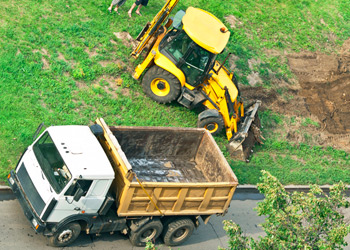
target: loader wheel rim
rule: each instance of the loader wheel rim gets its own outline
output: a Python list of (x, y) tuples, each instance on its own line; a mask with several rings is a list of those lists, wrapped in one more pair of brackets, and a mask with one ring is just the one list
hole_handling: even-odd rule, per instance
[(170, 87), (169, 83), (165, 80), (160, 78), (155, 78), (151, 83), (151, 89), (154, 94), (158, 96), (167, 96), (170, 92)]
[(220, 126), (216, 123), (212, 122), (213, 123), (209, 123), (205, 125), (205, 129), (206, 129), (211, 133), (215, 132), (218, 128)]

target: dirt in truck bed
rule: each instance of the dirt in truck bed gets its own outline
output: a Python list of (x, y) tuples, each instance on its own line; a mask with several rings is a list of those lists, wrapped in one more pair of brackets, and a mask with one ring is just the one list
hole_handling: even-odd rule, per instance
[[(350, 39), (343, 44), (337, 54), (326, 54), (315, 52), (302, 52), (290, 54), (285, 54), (274, 51), (274, 56), (279, 53), (281, 60), (286, 60), (291, 70), (295, 75), (297, 79), (292, 84), (276, 79), (272, 83), (275, 88), (267, 89), (260, 87), (246, 87), (242, 88), (242, 95), (247, 100), (261, 99), (263, 103), (262, 109), (266, 108), (289, 117), (295, 117), (293, 122), (285, 125), (281, 133), (285, 134), (288, 140), (296, 142), (303, 142), (315, 145), (330, 146), (350, 152)], [(310, 120), (317, 122), (320, 126), (314, 126), (305, 124), (305, 118), (310, 118)]]
[(137, 177), (143, 181), (152, 182), (190, 183), (197, 182), (208, 182), (208, 181), (201, 171), (196, 168), (196, 163), (193, 161), (175, 160), (169, 161), (171, 160), (147, 159), (137, 159), (129, 159), (129, 162), (133, 168), (133, 171), (136, 173)]

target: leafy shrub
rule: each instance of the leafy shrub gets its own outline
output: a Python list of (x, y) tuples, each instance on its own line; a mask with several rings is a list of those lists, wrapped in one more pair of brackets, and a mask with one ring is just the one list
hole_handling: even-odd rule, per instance
[(262, 171), (261, 183), (257, 185), (259, 190), (265, 196), (264, 200), (258, 204), (257, 211), (259, 216), (264, 215), (266, 219), (262, 226), (267, 235), (255, 241), (252, 237), (244, 236), (240, 226), (231, 221), (224, 221), (224, 229), (229, 237), (229, 249), (280, 249), (338, 249), (348, 244), (343, 239), (350, 231), (350, 226), (345, 224), (344, 217), (339, 210), (341, 208), (347, 208), (349, 204), (344, 195), (345, 185), (341, 182), (331, 187), (329, 195), (325, 194), (317, 185), (311, 185), (309, 193), (298, 192), (288, 193), (279, 181), (268, 172)]

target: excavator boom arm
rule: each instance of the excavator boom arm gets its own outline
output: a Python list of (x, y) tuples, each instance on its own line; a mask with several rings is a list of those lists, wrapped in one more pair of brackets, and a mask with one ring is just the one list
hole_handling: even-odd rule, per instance
[(147, 24), (138, 36), (136, 40), (140, 42), (139, 43), (138, 45), (131, 54), (133, 57), (137, 58), (150, 41), (152, 37), (154, 37), (157, 32), (170, 14), (174, 8), (177, 4), (179, 0), (167, 0), (166, 4), (163, 7), (153, 19), (152, 21), (147, 23)]

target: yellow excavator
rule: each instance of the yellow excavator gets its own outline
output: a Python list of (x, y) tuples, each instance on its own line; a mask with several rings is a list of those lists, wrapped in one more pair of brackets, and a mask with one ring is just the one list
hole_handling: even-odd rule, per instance
[(176, 100), (185, 107), (191, 109), (201, 106), (206, 109), (199, 114), (197, 126), (205, 128), (215, 135), (219, 133), (225, 128), (227, 138), (229, 141), (228, 148), (231, 154), (242, 161), (247, 159), (256, 140), (260, 142), (259, 120), (257, 116), (257, 111), (262, 102), (257, 101), (245, 108), (241, 99), (237, 81), (234, 74), (227, 69), (224, 65), (230, 54), (225, 59), (223, 63), (216, 61), (217, 55), (223, 52), (229, 40), (230, 34), (227, 28), (217, 17), (206, 11), (198, 8), (190, 7), (185, 11), (181, 10), (177, 12), (173, 18), (168, 18), (179, 0), (168, 0), (152, 21), (147, 24), (137, 37), (138, 45), (132, 52), (133, 58), (138, 58), (142, 51), (147, 48), (144, 60), (136, 67), (133, 77), (138, 80), (144, 72), (142, 82), (143, 90), (150, 98), (159, 103), (169, 103)]

